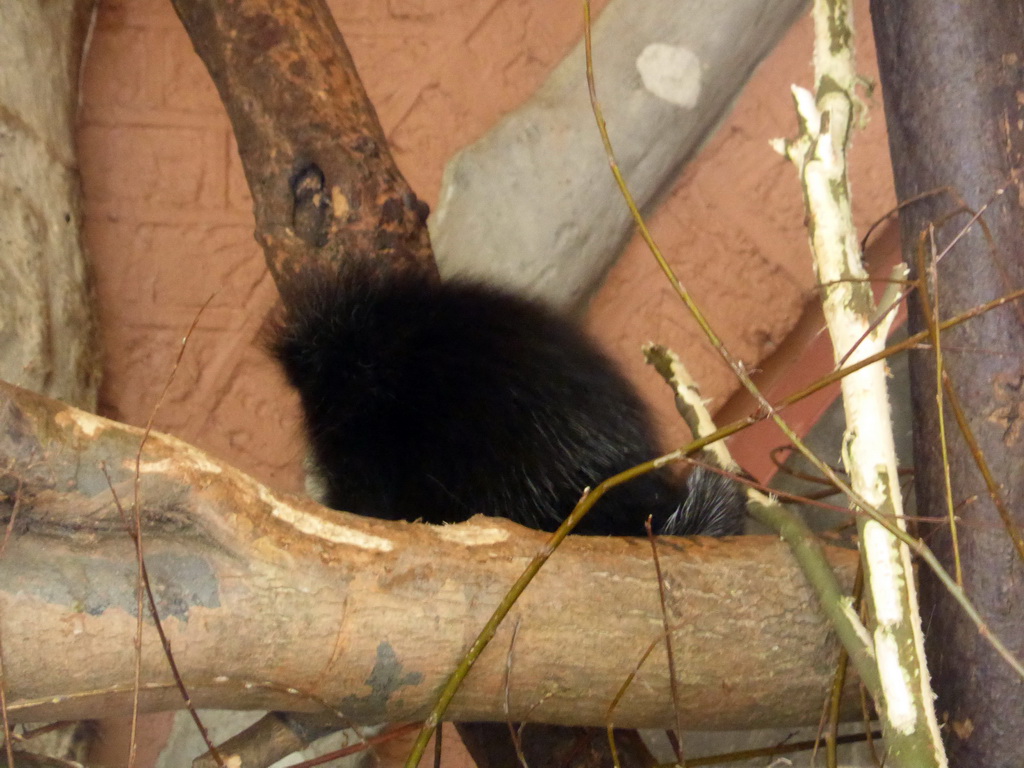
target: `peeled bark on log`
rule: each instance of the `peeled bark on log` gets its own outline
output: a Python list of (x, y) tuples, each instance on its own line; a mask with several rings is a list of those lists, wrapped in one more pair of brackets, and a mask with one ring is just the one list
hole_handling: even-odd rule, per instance
[(80, 67), (95, 0), (23, 1), (5, 2), (0, 25), (0, 285), (0, 378), (94, 411), (100, 375), (97, 335), (87, 268), (81, 244), (81, 195), (74, 141)]
[[(175, 438), (153, 433), (141, 453), (139, 481), (146, 563), (175, 659), (197, 706), (315, 711), (328, 702), (356, 724), (422, 719), (439, 687), (506, 591), (548, 537), (497, 518), (478, 517), (461, 525), (441, 526), (387, 522), (327, 510), (305, 500), (280, 496)], [(16, 722), (124, 714), (130, 710), (137, 578), (133, 545), (102, 471), (104, 465), (124, 507), (131, 505), (140, 432), (7, 385), (0, 385), (0, 511), (11, 532), (0, 560), (0, 621), (9, 714)], [(683, 722), (695, 727), (740, 728), (815, 722), (833, 673), (837, 646), (786, 546), (768, 537), (742, 537), (729, 541), (660, 539), (661, 563), (667, 582)], [(510, 678), (511, 718), (562, 724), (605, 724), (608, 704), (649, 644), (660, 639), (661, 609), (647, 540), (571, 536), (532, 583), (464, 684), (448, 713), (453, 720), (504, 720), (506, 658), (517, 623)], [(621, 727), (667, 727), (676, 723), (663, 650), (657, 648), (613, 715)], [(150, 620), (143, 641), (143, 711), (182, 707)], [(831, 548), (829, 555), (846, 583), (852, 582), (856, 553)]]

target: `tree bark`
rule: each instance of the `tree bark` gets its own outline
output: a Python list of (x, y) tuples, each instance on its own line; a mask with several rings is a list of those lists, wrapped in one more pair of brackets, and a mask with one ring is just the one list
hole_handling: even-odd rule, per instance
[[(138, 478), (147, 569), (178, 667), (197, 706), (315, 711), (328, 702), (353, 723), (422, 719), (441, 684), (507, 590), (548, 537), (497, 518), (478, 517), (462, 525), (442, 526), (387, 522), (327, 510), (305, 500), (277, 496), (241, 473), (168, 436), (153, 433), (141, 453)], [(143, 433), (4, 384), (0, 388), (0, 511), (10, 530), (0, 562), (0, 622), (9, 713), (16, 722), (128, 713), (131, 700), (137, 576), (132, 542), (101, 467), (126, 508), (132, 502), (136, 454)], [(678, 666), (681, 718), (694, 727), (737, 728), (815, 722), (835, 664), (836, 642), (785, 546), (768, 538), (742, 537), (730, 541), (663, 539), (659, 543)], [(543, 569), (470, 675), (448, 714), (455, 720), (505, 720), (506, 668), (511, 650), (510, 717), (550, 723), (604, 725), (609, 703), (648, 645), (660, 641), (661, 611), (648, 541), (572, 536)], [(666, 727), (676, 723), (663, 649), (659, 643), (612, 717), (618, 727)], [(143, 643), (143, 711), (182, 706), (148, 618)], [(832, 548), (829, 556), (846, 584), (852, 580), (856, 553)]]
[[(898, 198), (903, 201), (942, 186), (953, 189), (914, 203), (900, 213), (904, 255), (913, 270), (919, 246), (930, 254), (932, 245), (921, 237), (934, 225), (936, 253), (942, 253), (968, 221), (971, 213), (957, 210), (957, 195), (975, 212), (1006, 187), (984, 215), (991, 241), (977, 224), (934, 265), (940, 317), (949, 317), (1024, 285), (1024, 219), (1019, 174), (1024, 148), (1020, 94), (1024, 91), (1021, 44), (1024, 34), (1024, 2), (962, 3), (955, 0), (873, 0), (872, 8)], [(926, 622), (928, 655), (938, 693), (939, 715), (949, 722), (945, 731), (951, 766), (1007, 766), (1020, 764), (1019, 734), (1024, 728), (1024, 687), (929, 571), (922, 568), (922, 611)], [(1024, 319), (1019, 308), (1007, 305), (941, 336), (943, 366), (962, 405), (968, 424), (996, 479), (1013, 525), (1024, 526), (1024, 441), (1021, 426), (1024, 422)], [(954, 415), (947, 405), (948, 462), (965, 590), (995, 634), (1019, 654), (1024, 645), (1024, 564), (998, 515), (966, 442), (953, 431)], [(936, 359), (934, 350), (921, 350), (911, 355), (918, 513), (930, 517), (945, 517), (945, 465), (936, 413)], [(950, 526), (928, 527), (927, 542), (950, 572), (956, 571)], [(912, 332), (927, 327), (920, 290), (911, 296), (910, 319)]]
[(5, 287), (0, 307), (0, 378), (94, 411), (100, 375), (97, 335), (87, 267), (81, 245), (81, 193), (73, 139), (81, 61), (95, 0), (13, 1), (4, 4), (0, 36), (0, 282)]
[(313, 267), (331, 269), (331, 264), (353, 253), (379, 256), (398, 268), (417, 269), (436, 276), (426, 225), (427, 207), (416, 198), (394, 163), (381, 128), (343, 40), (325, 3), (318, 0), (248, 0), (240, 3), (217, 0), (174, 0), (174, 5), (196, 49), (211, 74), (230, 118), (254, 204), (257, 240), (263, 247), (268, 266), (287, 303), (290, 276)]

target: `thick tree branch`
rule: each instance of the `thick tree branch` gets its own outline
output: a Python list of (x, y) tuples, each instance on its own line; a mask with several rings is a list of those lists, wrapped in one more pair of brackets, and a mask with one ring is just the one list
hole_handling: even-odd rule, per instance
[[(408, 720), (425, 715), (439, 686), (506, 590), (547, 537), (501, 519), (478, 517), (465, 524), (439, 527), (386, 522), (329, 511), (307, 501), (275, 495), (248, 477), (169, 436), (152, 434), (141, 457), (141, 495), (147, 564), (176, 660), (196, 702), (203, 706), (314, 711), (330, 701), (351, 721)], [(104, 464), (122, 501), (130, 503), (140, 432), (7, 385), (0, 385), (0, 511), (12, 530), (0, 559), (0, 621), (11, 716), (25, 722), (129, 711), (136, 576), (131, 542), (100, 467)], [(755, 536), (731, 541), (665, 539), (662, 552), (679, 670), (681, 717), (692, 727), (733, 728), (816, 721), (832, 673), (836, 644), (784, 545)], [(512, 717), (566, 724), (602, 724), (615, 691), (659, 632), (661, 613), (648, 542), (625, 539), (571, 538), (542, 571), (460, 691), (450, 712), (453, 719), (502, 719), (506, 660), (514, 623), (518, 622), (511, 683)], [(661, 649), (648, 660), (614, 716), (616, 726), (665, 727), (675, 722)], [(143, 708), (155, 710), (181, 707), (153, 629), (145, 635)], [(847, 583), (852, 579), (855, 553), (832, 549), (828, 557)]]
[(174, 5), (196, 49), (209, 70), (229, 114), (254, 204), (257, 238), (264, 250), (268, 265), (286, 300), (289, 275), (314, 263), (325, 267), (351, 253), (378, 255), (399, 266), (435, 272), (425, 225), (427, 207), (416, 198), (394, 163), (382, 131), (343, 40), (325, 3), (318, 0), (246, 0), (237, 3), (214, 0), (174, 0)]

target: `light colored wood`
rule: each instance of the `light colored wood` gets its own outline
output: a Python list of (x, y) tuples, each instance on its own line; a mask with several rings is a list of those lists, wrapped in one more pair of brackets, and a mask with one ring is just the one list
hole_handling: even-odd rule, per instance
[[(437, 208), (431, 220), (431, 235), (442, 274), (479, 277), (542, 298), (561, 308), (579, 310), (598, 286), (633, 230), (632, 220), (611, 175), (588, 98), (583, 47), (581, 42), (526, 104), (500, 122), (479, 141), (457, 154), (447, 165)], [(598, 93), (621, 168), (639, 205), (651, 203), (673, 182), (680, 168), (712, 134), (752, 71), (786, 31), (804, 4), (801, 0), (743, 0), (726, 4), (689, 0), (657, 0), (641, 3), (613, 0), (603, 12), (594, 27), (594, 67)]]
[[(141, 455), (140, 492), (147, 569), (178, 666), (198, 707), (315, 710), (328, 700), (356, 724), (424, 718), (440, 686), (503, 596), (547, 538), (497, 518), (477, 517), (464, 524), (438, 527), (357, 517), (272, 493), (244, 474), (171, 437), (153, 433)], [(101, 470), (104, 464), (124, 508), (131, 505), (140, 432), (21, 390), (4, 386), (0, 390), (0, 463), (8, 467), (17, 519), (0, 564), (0, 618), (9, 714), (17, 722), (124, 714), (130, 706), (137, 585), (134, 548)], [(694, 727), (733, 728), (816, 722), (835, 662), (835, 642), (786, 546), (763, 536), (727, 540), (660, 540), (678, 671), (682, 720)], [(571, 536), (531, 584), (458, 693), (447, 715), (456, 720), (505, 720), (506, 665), (510, 664), (511, 718), (570, 724), (604, 725), (610, 701), (649, 645), (662, 637), (661, 611), (649, 541)], [(612, 718), (618, 727), (667, 727), (675, 722), (663, 648), (655, 649)], [(149, 620), (143, 642), (143, 711), (179, 708), (182, 703)], [(851, 582), (857, 556), (852, 551), (829, 552), (845, 583)]]
[(95, 411), (99, 376), (98, 342), (92, 308), (90, 282), (80, 242), (81, 198), (73, 131), (77, 107), (80, 64), (95, 0), (12, 0), (4, 3), (0, 37), (0, 280), (0, 378)]

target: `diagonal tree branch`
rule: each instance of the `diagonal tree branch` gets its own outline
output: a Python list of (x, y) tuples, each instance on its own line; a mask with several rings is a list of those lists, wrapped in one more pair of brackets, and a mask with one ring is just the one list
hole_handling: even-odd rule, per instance
[(217, 0), (174, 0), (173, 4), (214, 81), (230, 117), (254, 205), (257, 237), (278, 287), (287, 300), (289, 277), (301, 268), (317, 265), (329, 268), (332, 261), (353, 253), (380, 255), (399, 267), (435, 272), (425, 222), (428, 208), (415, 197), (393, 160), (382, 131), (341, 36), (325, 3), (319, 1), (291, 0), (224, 2)]

